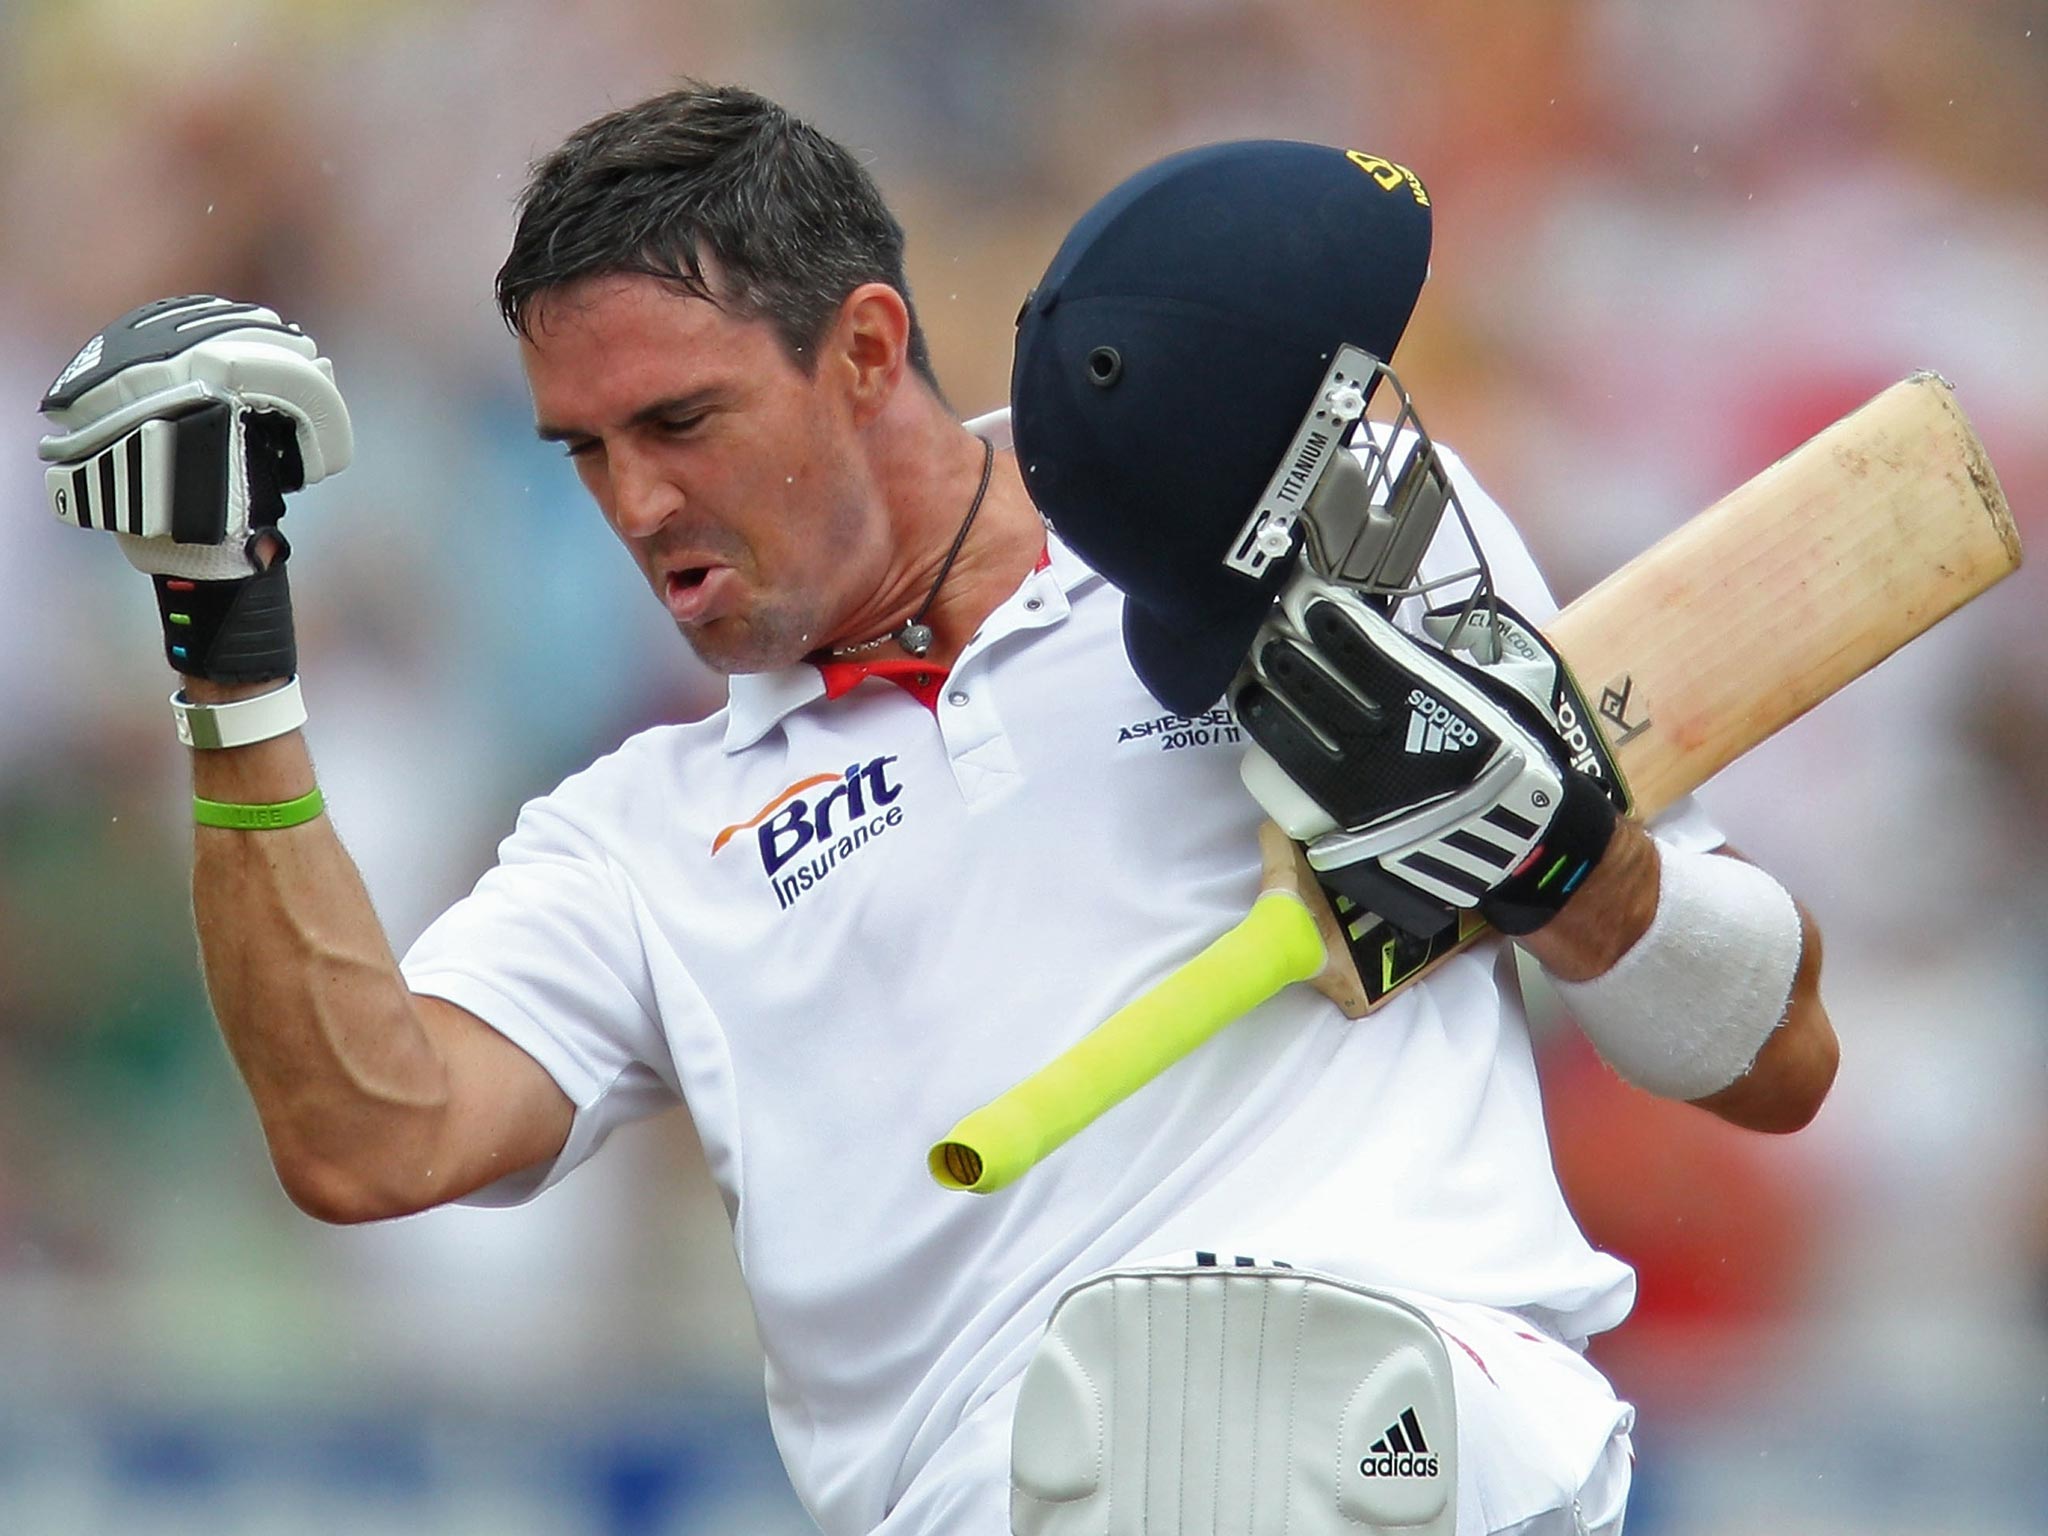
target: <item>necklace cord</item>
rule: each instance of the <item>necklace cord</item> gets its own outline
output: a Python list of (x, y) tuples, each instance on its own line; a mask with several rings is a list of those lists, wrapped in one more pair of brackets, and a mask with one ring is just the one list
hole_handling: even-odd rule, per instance
[(931, 635), (922, 622), (934, 603), (962, 548), (991, 483), (994, 454), (993, 442), (983, 439), (984, 454), (979, 483), (973, 498), (932, 585), (918, 611), (899, 628), (873, 640), (851, 646), (831, 648), (829, 655), (844, 657), (875, 649), (894, 639), (914, 656), (922, 656), (930, 647)]

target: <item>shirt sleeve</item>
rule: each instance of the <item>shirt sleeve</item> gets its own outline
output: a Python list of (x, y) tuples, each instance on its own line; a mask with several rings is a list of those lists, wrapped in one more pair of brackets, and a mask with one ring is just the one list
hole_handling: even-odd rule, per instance
[(444, 999), (474, 1014), (532, 1056), (575, 1104), (575, 1120), (561, 1153), (551, 1162), (515, 1172), (469, 1195), (464, 1202), (492, 1207), (519, 1203), (550, 1187), (591, 1155), (616, 1127), (677, 1102), (675, 1071), (654, 1003), (654, 990), (630, 892), (617, 866), (562, 808), (546, 799), (529, 804), (476, 889), (430, 925), (400, 963), (412, 991)]

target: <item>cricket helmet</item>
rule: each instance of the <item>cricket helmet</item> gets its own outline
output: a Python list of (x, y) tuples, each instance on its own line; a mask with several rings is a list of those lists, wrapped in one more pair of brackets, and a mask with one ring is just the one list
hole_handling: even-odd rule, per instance
[(1020, 312), (1011, 386), (1014, 443), (1031, 498), (1062, 538), (1125, 594), (1124, 644), (1139, 678), (1163, 704), (1181, 714), (1198, 714), (1222, 696), (1293, 563), (1299, 542), (1254, 577), (1224, 564), (1316, 398), (1339, 347), (1347, 343), (1389, 362), (1415, 304), (1428, 267), (1432, 222), (1427, 193), (1411, 172), (1375, 156), (1305, 143), (1248, 140), (1203, 147), (1166, 158), (1116, 187), (1076, 223)]

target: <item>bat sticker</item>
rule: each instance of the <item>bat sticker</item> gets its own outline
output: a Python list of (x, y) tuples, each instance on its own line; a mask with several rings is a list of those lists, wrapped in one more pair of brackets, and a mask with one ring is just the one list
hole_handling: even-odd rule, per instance
[(1610, 683), (1603, 688), (1598, 709), (1601, 719), (1608, 723), (1607, 742), (1617, 751), (1653, 723), (1647, 716), (1631, 721), (1627, 718), (1634, 686), (1634, 678), (1625, 673), (1618, 681)]

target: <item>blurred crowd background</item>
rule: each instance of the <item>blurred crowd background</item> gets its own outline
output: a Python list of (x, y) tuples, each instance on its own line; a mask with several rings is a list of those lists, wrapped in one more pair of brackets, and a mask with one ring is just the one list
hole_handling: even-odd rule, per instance
[(261, 300), (304, 322), (334, 359), (358, 428), (356, 467), (293, 502), (303, 666), (322, 781), (399, 949), (481, 872), (519, 804), (641, 726), (715, 709), (720, 685), (697, 669), (531, 419), (489, 292), (525, 167), (575, 125), (688, 74), (754, 85), (861, 149), (909, 228), (911, 279), (949, 395), (964, 415), (1003, 403), (1012, 314), (1072, 218), (1123, 175), (1169, 150), (1214, 138), (1285, 135), (1360, 147), (1417, 168), (1435, 197), (1435, 271), (1400, 361), (1424, 417), (1518, 517), (1564, 599), (1892, 379), (1925, 366), (1954, 380), (1998, 467), (2038, 563), (1727, 774), (1707, 797), (1736, 843), (1777, 870), (1820, 916), (1845, 1065), (1822, 1117), (1792, 1140), (1755, 1139), (1619, 1088), (1566, 1030), (1544, 1044), (1559, 1161), (1589, 1230), (1640, 1267), (1638, 1315), (1594, 1352), (1642, 1409), (1635, 1533), (2048, 1532), (2048, 627), (2048, 4), (2038, 0), (752, 0), (298, 0), (8, 0), (0, 9), (0, 396), (15, 423), (0, 462), (8, 662), (0, 667), (0, 1532), (7, 1536), (433, 1532), (520, 1535), (805, 1531), (766, 1442), (752, 1340), (722, 1217), (680, 1112), (626, 1135), (564, 1189), (517, 1213), (444, 1212), (371, 1230), (321, 1229), (280, 1195), (203, 1000), (188, 926), (186, 785), (147, 588), (102, 540), (60, 528), (42, 507), (35, 400), (101, 323), (152, 296), (208, 290)]

